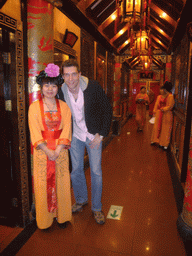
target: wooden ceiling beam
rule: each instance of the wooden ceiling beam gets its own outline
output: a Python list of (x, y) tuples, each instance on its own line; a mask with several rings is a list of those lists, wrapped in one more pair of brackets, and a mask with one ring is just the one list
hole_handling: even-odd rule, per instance
[[(177, 22), (163, 10), (163, 9), (156, 5), (152, 2), (151, 3), (151, 13), (153, 10), (156, 14), (157, 12), (157, 17), (158, 17), (163, 20), (167, 21), (169, 23), (174, 27), (177, 25)], [(164, 14), (165, 12), (166, 14), (166, 15)]]
[(111, 23), (115, 20), (113, 18), (113, 14), (116, 18), (117, 16), (117, 10), (116, 10), (102, 23), (99, 27), (98, 25), (98, 30), (101, 31), (102, 31), (107, 27), (111, 24), (109, 23)]
[(171, 39), (170, 35), (167, 34), (163, 29), (162, 27), (162, 29), (156, 25), (152, 20), (150, 23), (151, 30), (152, 29), (153, 29), (157, 31), (161, 34), (166, 38), (167, 38), (167, 40), (171, 41)]
[(180, 17), (180, 15), (184, 5), (182, 4), (184, 3), (180, 4), (175, 1), (170, 1), (172, 2), (171, 4), (169, 0), (153, 0), (153, 3), (157, 6), (163, 11), (168, 14), (171, 18), (177, 22)]
[(153, 35), (152, 34), (151, 39), (155, 45), (163, 51), (167, 53), (168, 48), (158, 39)]

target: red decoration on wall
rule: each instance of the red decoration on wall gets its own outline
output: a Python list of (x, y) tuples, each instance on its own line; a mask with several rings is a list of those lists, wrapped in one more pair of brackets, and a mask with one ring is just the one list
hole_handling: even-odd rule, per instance
[(78, 38), (78, 36), (72, 32), (68, 31), (68, 30), (67, 28), (64, 36), (63, 43), (69, 45), (71, 47), (73, 47), (76, 42)]
[(50, 36), (47, 42), (45, 42), (45, 38), (44, 35), (40, 41), (40, 45), (38, 45), (39, 49), (42, 51), (47, 51), (52, 49), (53, 45), (49, 42), (53, 41), (50, 39), (52, 39)]
[(33, 4), (35, 5), (32, 6), (28, 4), (27, 9), (28, 9), (28, 13), (39, 14), (44, 14), (48, 13), (50, 16), (52, 12), (52, 7), (53, 9), (52, 5), (45, 1), (43, 2), (44, 6), (42, 6), (42, 1), (38, 1), (40, 0), (36, 1), (33, 1)]
[(29, 74), (28, 72), (29, 76), (31, 76), (32, 77), (37, 75), (37, 68), (35, 66), (36, 64), (40, 64), (40, 62), (37, 62), (31, 58), (28, 58), (28, 64)]

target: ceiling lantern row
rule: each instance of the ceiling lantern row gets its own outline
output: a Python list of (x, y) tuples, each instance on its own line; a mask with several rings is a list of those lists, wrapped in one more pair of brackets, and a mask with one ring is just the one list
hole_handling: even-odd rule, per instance
[[(117, 8), (117, 17), (115, 27), (116, 33), (117, 31), (117, 26), (121, 16), (121, 22), (125, 22), (127, 23), (128, 31), (128, 39), (130, 43), (130, 47), (132, 55), (132, 57), (135, 56), (148, 56), (148, 60), (152, 59), (151, 58), (151, 43), (149, 26), (150, 8), (151, 0), (116, 0)], [(142, 58), (140, 62), (143, 62)]]
[(142, 0), (123, 0), (121, 4), (121, 8), (122, 18), (124, 22), (127, 22), (133, 25), (134, 23), (139, 22), (139, 23), (141, 22), (142, 6)]

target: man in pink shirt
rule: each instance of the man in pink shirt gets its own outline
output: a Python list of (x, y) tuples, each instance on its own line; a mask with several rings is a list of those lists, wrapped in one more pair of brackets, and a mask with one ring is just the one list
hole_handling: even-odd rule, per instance
[(72, 207), (72, 212), (77, 212), (82, 211), (84, 205), (88, 203), (88, 197), (86, 181), (84, 170), (84, 158), (85, 146), (88, 153), (91, 173), (92, 203), (92, 209), (95, 219), (98, 224), (105, 224), (105, 217), (102, 211), (102, 205), (101, 201), (102, 193), (102, 171), (101, 167), (102, 145), (103, 137), (108, 135), (110, 128), (112, 117), (112, 108), (108, 99), (104, 91), (97, 81), (91, 80), (81, 75), (81, 73), (77, 61), (73, 59), (69, 59), (63, 63), (62, 69), (63, 73), (64, 83), (62, 86), (59, 97), (64, 99), (70, 108), (72, 113), (73, 123), (73, 134), (70, 152), (72, 164), (71, 178), (76, 202)]

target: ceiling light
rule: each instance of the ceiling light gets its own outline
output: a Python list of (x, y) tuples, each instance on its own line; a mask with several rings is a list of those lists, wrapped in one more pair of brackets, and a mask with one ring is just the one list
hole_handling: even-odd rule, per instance
[(161, 16), (160, 14), (160, 17), (165, 19), (167, 15), (164, 11)]
[(119, 33), (121, 36), (123, 34), (123, 30), (120, 30)]
[(116, 19), (116, 15), (114, 14), (111, 16), (112, 20), (115, 20)]

